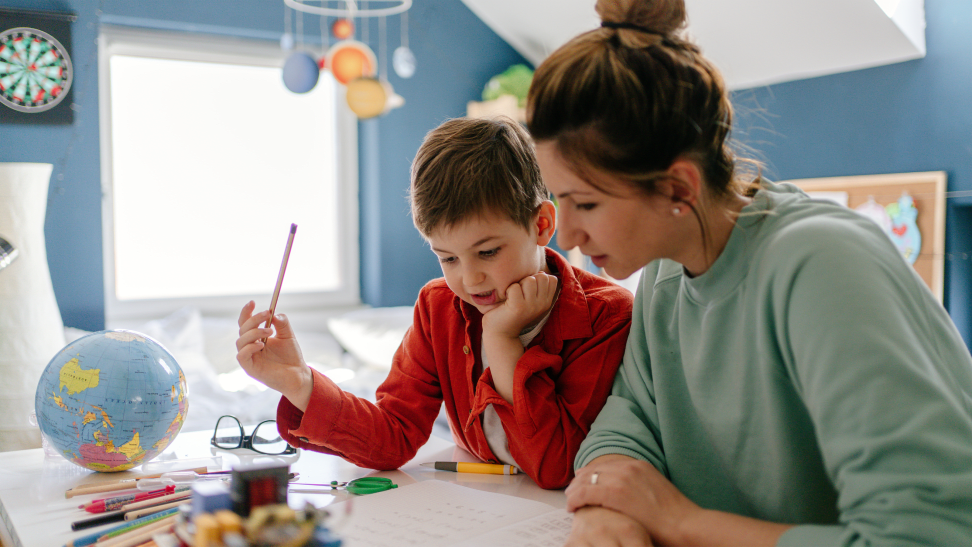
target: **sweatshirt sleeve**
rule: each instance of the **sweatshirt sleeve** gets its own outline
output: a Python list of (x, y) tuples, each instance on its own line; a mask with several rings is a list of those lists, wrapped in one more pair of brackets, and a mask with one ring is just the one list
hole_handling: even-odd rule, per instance
[(659, 260), (645, 267), (634, 302), (630, 335), (627, 340), (622, 363), (614, 380), (612, 390), (586, 438), (581, 444), (574, 463), (575, 469), (580, 469), (599, 456), (611, 454), (619, 454), (650, 462), (663, 473), (667, 473), (660, 432), (645, 326), (645, 312), (649, 307), (652, 288), (658, 270)]
[(487, 369), (480, 378), (472, 411), (481, 415), (489, 404), (493, 405), (506, 430), (511, 454), (524, 471), (543, 488), (563, 488), (573, 477), (573, 458), (610, 391), (613, 377), (621, 361), (630, 326), (631, 301), (630, 294), (619, 290), (597, 299), (590, 299), (593, 336), (561, 354), (550, 353), (540, 344), (529, 347), (518, 361), (514, 370), (513, 403), (509, 403), (496, 392), (491, 380), (491, 369)]
[(786, 267), (767, 284), (775, 315), (773, 323), (786, 368), (812, 419), (826, 469), (838, 492), (839, 523), (831, 526), (797, 526), (782, 536), (778, 545), (967, 545), (972, 537), (972, 358), (947, 314), (883, 234), (858, 231), (848, 234), (846, 227), (818, 220), (799, 226), (785, 239)]
[(283, 438), (294, 446), (320, 452), (337, 455), (361, 467), (376, 469), (396, 469), (410, 460), (428, 439), (442, 401), (442, 392), (436, 372), (431, 346), (419, 315), (427, 312), (419, 299), (415, 312), (415, 319), (394, 357), (390, 374), (377, 391), (376, 404), (343, 391), (327, 377), (315, 371), (312, 396), (306, 412), (302, 413), (285, 398), (281, 398), (277, 412), (278, 428)]

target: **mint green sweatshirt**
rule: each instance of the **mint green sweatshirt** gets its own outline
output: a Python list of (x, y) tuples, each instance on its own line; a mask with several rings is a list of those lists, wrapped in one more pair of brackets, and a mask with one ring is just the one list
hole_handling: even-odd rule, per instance
[(661, 259), (646, 266), (637, 292), (626, 352), (611, 395), (574, 460), (577, 469), (604, 454), (621, 454), (651, 462), (684, 494), (699, 506), (796, 526), (782, 536), (778, 545), (972, 545), (972, 357), (946, 312), (886, 236), (872, 221), (842, 206), (810, 199), (793, 185), (766, 183), (743, 211), (723, 252), (707, 272), (691, 279), (677, 263)]

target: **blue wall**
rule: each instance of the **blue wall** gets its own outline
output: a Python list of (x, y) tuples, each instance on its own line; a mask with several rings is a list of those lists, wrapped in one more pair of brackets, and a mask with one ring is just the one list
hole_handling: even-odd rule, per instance
[[(737, 92), (733, 98), (737, 108), (737, 138), (759, 152), (757, 158), (766, 162), (769, 177), (777, 180), (819, 177), (930, 171), (947, 171), (949, 191), (972, 191), (972, 3), (967, 0), (938, 0), (925, 3), (927, 53), (926, 58), (897, 64)], [(944, 303), (967, 344), (972, 345), (972, 197), (947, 198), (946, 227), (946, 259)]]
[[(762, 153), (770, 176), (777, 179), (939, 170), (948, 171), (949, 191), (972, 190), (972, 2), (966, 0), (941, 0), (926, 3), (928, 56), (921, 60), (739, 92), (734, 96), (740, 112), (738, 137)], [(55, 163), (45, 228), (51, 276), (65, 324), (92, 331), (104, 326), (96, 39), (101, 22), (277, 40), (284, 24), (281, 0), (168, 0), (164, 2), (133, 2), (126, 0), (0, 0), (0, 7), (77, 12), (71, 48), (76, 72), (74, 88), (75, 120), (71, 126), (0, 125), (0, 160)], [(464, 114), (466, 101), (477, 98), (488, 78), (523, 59), (473, 15), (459, 0), (415, 0), (410, 16), (410, 44), (419, 62), (415, 77), (404, 81), (389, 70), (390, 82), (407, 103), (382, 118), (360, 123), (361, 263), (362, 296), (367, 303), (381, 306), (411, 304), (422, 283), (440, 274), (435, 260), (410, 223), (405, 197), (409, 163), (425, 133), (443, 120)], [(945, 304), (968, 344), (972, 339), (972, 198), (948, 199), (946, 247), (957, 258), (946, 262)], [(399, 44), (397, 17), (388, 22), (389, 53)], [(306, 16), (308, 43), (317, 39), (317, 18)], [(377, 49), (377, 22), (370, 28), (371, 44)]]
[[(156, 2), (135, 2), (128, 0), (0, 0), (0, 7), (75, 12), (79, 17), (72, 27), (71, 51), (75, 70), (74, 88), (75, 120), (71, 126), (0, 125), (0, 162), (52, 162), (55, 166), (51, 182), (45, 230), (51, 278), (65, 325), (91, 330), (104, 328), (104, 308), (97, 58), (96, 38), (101, 23), (277, 40), (285, 26), (282, 0), (168, 0)], [(446, 118), (464, 115), (466, 101), (478, 98), (488, 78), (523, 59), (457, 0), (415, 0), (409, 14), (409, 45), (419, 61), (415, 77), (404, 81), (389, 70), (389, 80), (407, 104), (381, 118), (360, 124), (362, 297), (373, 306), (411, 304), (423, 283), (440, 274), (434, 258), (411, 224), (405, 199), (409, 164), (425, 133)], [(303, 17), (307, 43), (319, 42), (319, 18), (310, 15)], [(400, 42), (398, 17), (388, 19), (388, 56)], [(378, 22), (372, 21), (369, 31), (372, 48), (378, 50)]]
[[(524, 59), (489, 29), (458, 0), (415, 1), (409, 13), (409, 45), (418, 59), (418, 71), (412, 79), (390, 78), (396, 92), (406, 98), (405, 106), (382, 117), (360, 124), (359, 151), (361, 155), (362, 237), (362, 298), (374, 306), (412, 305), (424, 282), (442, 275), (437, 261), (412, 224), (406, 199), (410, 164), (421, 141), (427, 132), (448, 118), (464, 116), (467, 101), (480, 99), (483, 87), (490, 78), (516, 63), (527, 63)], [(390, 44), (397, 44), (397, 34), (389, 34), (396, 37)]]

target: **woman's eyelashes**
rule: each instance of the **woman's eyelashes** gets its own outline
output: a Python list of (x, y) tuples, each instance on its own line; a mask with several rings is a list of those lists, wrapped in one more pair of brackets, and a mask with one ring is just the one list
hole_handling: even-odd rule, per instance
[(589, 211), (595, 208), (597, 204), (595, 203), (579, 203), (575, 204), (576, 209), (583, 211)]

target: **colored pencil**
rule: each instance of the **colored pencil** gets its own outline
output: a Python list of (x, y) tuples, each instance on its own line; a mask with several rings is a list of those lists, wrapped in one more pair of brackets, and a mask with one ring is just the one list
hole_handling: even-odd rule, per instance
[(187, 491), (127, 505), (116, 511), (106, 512), (94, 517), (73, 522), (70, 526), (72, 530), (77, 531), (104, 524), (126, 520), (132, 520), (146, 514), (173, 507), (172, 502), (188, 502), (192, 492)]
[(154, 535), (170, 528), (175, 524), (176, 515), (172, 515), (161, 519), (138, 528), (132, 529), (114, 537), (104, 540), (100, 540), (96, 543), (96, 547), (130, 547), (138, 545), (150, 539)]
[[(169, 494), (175, 493), (177, 489), (173, 484), (162, 489), (145, 492), (132, 493), (103, 499), (94, 500), (86, 504), (79, 505), (79, 508), (91, 513), (101, 513), (116, 510), (127, 504), (145, 500)], [(183, 491), (189, 487), (182, 487)]]
[[(269, 309), (270, 315), (264, 327), (267, 328), (271, 327), (273, 317), (288, 262), (292, 247), (297, 225), (292, 222), (285, 250), (285, 251), (279, 271)], [(267, 340), (265, 337), (262, 341), (265, 344)]]
[[(65, 493), (65, 498), (71, 498), (78, 495), (83, 495), (102, 492), (115, 491), (130, 489), (137, 489), (136, 481), (145, 478), (160, 478), (164, 473), (145, 475), (108, 482), (89, 484), (84, 484), (68, 489)], [(206, 467), (202, 467), (177, 471), (167, 471), (167, 473), (186, 471), (192, 471), (198, 474), (209, 474)]]
[[(72, 540), (67, 542), (65, 547), (85, 547), (93, 544), (97, 542), (101, 536), (116, 530), (122, 529), (138, 522), (149, 521), (156, 521), (178, 513), (178, 508), (171, 508), (173, 509), (164, 510), (158, 513), (146, 516), (136, 520), (129, 522), (86, 536)], [(123, 512), (118, 512), (123, 515)]]
[(121, 507), (121, 510), (126, 512), (141, 509), (188, 498), (191, 496), (191, 492), (187, 490), (182, 491), (138, 502), (128, 504)]
[(190, 503), (190, 499), (181, 500), (157, 506), (140, 509), (132, 511), (125, 512), (124, 516), (124, 520), (134, 520), (144, 516), (168, 509), (177, 508), (182, 505)]
[(94, 517), (79, 520), (71, 523), (71, 531), (77, 531), (109, 523), (123, 521), (124, 519), (124, 511), (116, 511), (106, 512)]
[(126, 525), (120, 526), (106, 532), (98, 538), (98, 542), (102, 542), (116, 537), (135, 529), (141, 528), (161, 522), (166, 521), (174, 522), (179, 514), (165, 514), (165, 511), (152, 516), (157, 518), (146, 517), (147, 520), (138, 519), (133, 521), (129, 521)]

